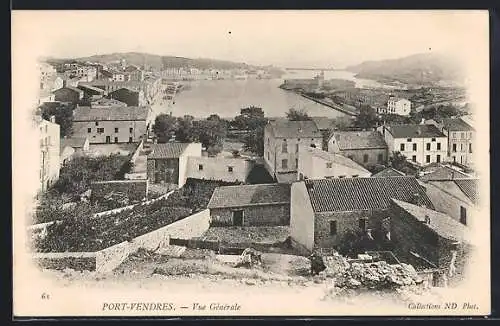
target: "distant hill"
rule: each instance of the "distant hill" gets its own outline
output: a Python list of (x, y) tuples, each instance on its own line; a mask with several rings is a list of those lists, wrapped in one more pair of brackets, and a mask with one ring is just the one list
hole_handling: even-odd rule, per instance
[(240, 68), (244, 69), (253, 68), (247, 64), (221, 60), (207, 59), (202, 58), (198, 59), (194, 59), (182, 57), (169, 56), (165, 56), (135, 52), (129, 52), (127, 53), (116, 53), (99, 55), (70, 59), (56, 59), (52, 58), (48, 60), (53, 62), (70, 61), (85, 61), (105, 63), (109, 63), (125, 59), (128, 65), (129, 64), (140, 66), (146, 65), (158, 69), (162, 69), (165, 67), (172, 67), (176, 68), (181, 67), (189, 67), (201, 69), (235, 69)]
[(437, 54), (425, 53), (427, 54), (417, 54), (401, 58), (395, 59), (376, 61), (367, 61), (360, 64), (347, 67), (346, 70), (356, 73), (359, 78), (373, 79), (382, 82), (398, 82), (415, 85), (435, 85), (448, 82), (462, 83), (464, 77), (463, 72), (459, 64), (451, 58)]

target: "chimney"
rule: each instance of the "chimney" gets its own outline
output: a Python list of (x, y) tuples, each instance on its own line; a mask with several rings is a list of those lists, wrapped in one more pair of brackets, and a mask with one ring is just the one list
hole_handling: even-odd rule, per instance
[(424, 219), (424, 223), (429, 225), (431, 221), (430, 217), (426, 214)]
[(56, 120), (54, 115), (53, 115), (51, 116), (50, 117), (50, 122), (55, 123), (56, 123)]

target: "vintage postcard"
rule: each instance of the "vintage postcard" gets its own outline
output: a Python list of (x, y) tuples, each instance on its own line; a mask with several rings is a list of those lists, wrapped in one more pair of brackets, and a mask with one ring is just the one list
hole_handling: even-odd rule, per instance
[(375, 315), (404, 316), (479, 316), (490, 315), (489, 74), (489, 20), (488, 11), (12, 11), (13, 119), (13, 313), (15, 317), (69, 316), (371, 316)]

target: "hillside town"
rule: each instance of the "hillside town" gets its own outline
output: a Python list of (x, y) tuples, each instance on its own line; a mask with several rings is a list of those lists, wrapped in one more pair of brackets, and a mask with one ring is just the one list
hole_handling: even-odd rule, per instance
[(469, 234), (480, 206), (479, 185), (481, 176), (476, 171), (476, 126), (464, 99), (464, 92), (457, 88), (422, 86), (404, 89), (360, 89), (347, 82), (326, 79), (322, 71), (314, 79), (285, 79), (281, 87), (346, 114), (341, 118), (310, 116), (305, 111), (291, 108), (286, 117), (267, 117), (265, 108), (254, 107), (236, 108), (241, 113), (230, 120), (208, 112), (205, 119), (188, 116), (174, 116), (169, 109), (186, 80), (272, 78), (266, 70), (227, 70), (167, 67), (160, 71), (128, 64), (123, 59), (113, 63), (75, 62), (58, 64), (40, 63), (40, 88), (35, 123), (40, 133), (39, 190), (36, 200), (37, 206), (28, 226), (34, 259), (45, 269), (106, 272), (125, 271), (131, 263), (150, 265), (168, 256), (171, 263), (158, 263), (155, 270), (166, 275), (193, 274), (200, 276), (209, 272), (185, 262), (195, 260), (201, 265), (217, 264), (234, 274), (238, 269), (272, 270), (284, 260), (296, 262), (297, 267), (272, 272), (292, 277), (336, 279), (338, 287), (375, 289), (409, 286), (453, 287), (466, 277), (466, 263), (475, 248)]

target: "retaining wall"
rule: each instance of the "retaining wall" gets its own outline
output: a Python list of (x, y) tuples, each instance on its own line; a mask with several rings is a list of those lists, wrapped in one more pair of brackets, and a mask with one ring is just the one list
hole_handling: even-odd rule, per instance
[(121, 264), (130, 254), (136, 251), (140, 248), (151, 250), (160, 250), (170, 248), (169, 237), (176, 237), (191, 238), (201, 236), (209, 227), (209, 210), (207, 209), (197, 213), (159, 229), (135, 238), (130, 242), (124, 242), (97, 252), (96, 261), (96, 270), (100, 272), (107, 272), (111, 271)]
[(72, 269), (79, 271), (87, 270), (90, 271), (94, 271), (96, 268), (96, 256), (97, 256), (95, 252), (81, 252), (75, 253), (69, 252), (71, 253), (36, 253), (32, 256), (34, 260), (39, 266), (43, 268), (50, 269), (63, 270), (67, 268)]
[(175, 190), (173, 190), (159, 197), (150, 200), (135, 204), (122, 207), (102, 212), (94, 214), (92, 217), (95, 218), (112, 215), (118, 213), (131, 209), (138, 205), (147, 205), (155, 202), (159, 200), (168, 198), (174, 191)]

